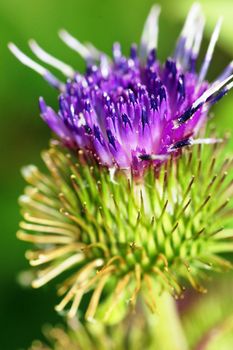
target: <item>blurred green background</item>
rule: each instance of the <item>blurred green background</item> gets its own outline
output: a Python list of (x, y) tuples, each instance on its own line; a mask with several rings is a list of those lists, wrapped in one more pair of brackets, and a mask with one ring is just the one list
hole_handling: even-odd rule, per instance
[[(7, 48), (7, 43), (12, 40), (27, 53), (30, 53), (27, 44), (28, 39), (34, 38), (47, 50), (80, 70), (84, 70), (84, 64), (78, 55), (66, 48), (58, 38), (57, 33), (58, 29), (65, 28), (82, 41), (89, 41), (99, 48), (110, 54), (113, 41), (120, 41), (126, 54), (131, 42), (138, 42), (143, 24), (149, 10), (154, 1), (150, 0), (87, 0), (83, 1), (73, 0), (60, 1), (56, 0), (0, 0), (0, 94), (1, 112), (0, 116), (1, 168), (0, 174), (1, 178), (1, 197), (0, 206), (1, 220), (0, 309), (0, 349), (5, 350), (25, 349), (34, 338), (40, 337), (41, 327), (46, 322), (56, 322), (60, 320), (53, 310), (55, 295), (54, 288), (46, 287), (40, 290), (24, 289), (17, 284), (17, 276), (20, 271), (26, 270), (28, 266), (24, 256), (26, 245), (16, 239), (15, 234), (20, 217), (17, 199), (23, 190), (24, 184), (20, 174), (20, 168), (24, 165), (32, 163), (41, 165), (40, 154), (41, 150), (47, 147), (50, 133), (47, 127), (39, 118), (38, 105), (38, 96), (43, 95), (49, 103), (56, 108), (57, 93), (44, 82), (41, 78), (18, 62), (10, 53)], [(233, 0), (203, 0), (202, 2), (207, 19), (204, 44), (205, 49), (218, 16), (223, 15), (224, 19), (223, 27), (209, 75), (210, 80), (219, 74), (225, 66), (233, 57), (233, 23), (232, 19), (233, 9)], [(180, 30), (186, 14), (193, 1), (189, 0), (170, 1), (172, 0), (156, 1), (162, 5), (162, 13), (160, 19), (159, 56), (162, 60), (172, 52), (176, 38)], [(213, 109), (215, 120), (220, 130), (233, 129), (233, 95), (232, 93)], [(232, 150), (233, 144), (231, 140), (230, 145)]]

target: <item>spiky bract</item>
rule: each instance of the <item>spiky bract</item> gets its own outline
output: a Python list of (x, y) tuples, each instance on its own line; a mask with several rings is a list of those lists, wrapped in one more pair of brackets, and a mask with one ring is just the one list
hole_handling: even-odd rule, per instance
[[(200, 285), (198, 281), (207, 270), (217, 270), (231, 265), (219, 254), (232, 251), (233, 245), (230, 240), (233, 231), (227, 226), (232, 210), (226, 198), (231, 197), (233, 186), (226, 173), (232, 163), (230, 159), (223, 160), (222, 145), (202, 146), (194, 146), (192, 153), (189, 149), (183, 153), (180, 160), (172, 158), (157, 171), (150, 167), (140, 182), (131, 181), (131, 176), (120, 171), (113, 176), (106, 167), (99, 170), (99, 165), (94, 163), (86, 153), (66, 154), (58, 144), (54, 143), (49, 151), (43, 152), (43, 158), (51, 174), (42, 174), (34, 165), (24, 169), (23, 174), (30, 186), (26, 190), (20, 201), (23, 209), (24, 217), (18, 237), (37, 246), (26, 254), (32, 266), (39, 266), (38, 276), (33, 282), (33, 286), (37, 288), (64, 272), (71, 275), (59, 286), (58, 293), (63, 296), (57, 310), (62, 311), (70, 304), (68, 315), (75, 316), (85, 293), (92, 292), (85, 315), (88, 320), (94, 317), (110, 320), (114, 317), (114, 310), (117, 306), (117, 317), (126, 311), (128, 303), (134, 306), (139, 292), (152, 310), (156, 308), (156, 298), (165, 288), (176, 297), (181, 296), (187, 279), (199, 292), (205, 292), (205, 288)], [(96, 312), (100, 299), (104, 306)]]

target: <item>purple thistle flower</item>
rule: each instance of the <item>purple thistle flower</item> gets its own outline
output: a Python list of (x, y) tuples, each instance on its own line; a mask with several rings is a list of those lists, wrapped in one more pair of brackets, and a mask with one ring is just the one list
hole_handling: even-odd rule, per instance
[(190, 11), (176, 46), (174, 54), (162, 65), (157, 58), (157, 44), (159, 7), (153, 6), (145, 24), (139, 48), (135, 45), (131, 45), (129, 58), (124, 56), (118, 43), (113, 44), (113, 56), (112, 60), (92, 46), (82, 44), (65, 31), (60, 32), (61, 39), (70, 47), (76, 51), (85, 59), (87, 66), (85, 74), (78, 73), (71, 67), (58, 60), (44, 51), (34, 41), (30, 42), (31, 49), (40, 59), (63, 72), (68, 79), (65, 85), (46, 69), (26, 56), (14, 45), (10, 44), (10, 48), (20, 61), (35, 70), (45, 78), (49, 83), (60, 91), (59, 102), (59, 109), (57, 113), (40, 98), (39, 104), (42, 118), (67, 147), (74, 149), (87, 149), (105, 166), (131, 170), (135, 176), (140, 176), (150, 164), (156, 166), (166, 159), (172, 153), (177, 153), (182, 147), (196, 143), (210, 143), (218, 141), (213, 139), (195, 139), (200, 128), (206, 121), (210, 107), (220, 99), (233, 87), (232, 76), (233, 67), (232, 62), (214, 82), (210, 83), (205, 80), (219, 33), (221, 25), (221, 19), (216, 25), (200, 71), (196, 73), (196, 64), (201, 44), (204, 25), (204, 18), (199, 5), (195, 3)]

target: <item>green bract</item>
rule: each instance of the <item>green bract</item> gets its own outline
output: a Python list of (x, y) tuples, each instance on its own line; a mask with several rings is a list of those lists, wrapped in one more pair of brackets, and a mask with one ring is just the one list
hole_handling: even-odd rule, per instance
[(43, 159), (50, 173), (44, 174), (32, 165), (24, 169), (23, 174), (29, 184), (20, 200), (23, 210), (24, 220), (20, 225), (19, 238), (34, 244), (33, 250), (26, 253), (31, 265), (38, 267), (38, 275), (32, 284), (36, 289), (63, 273), (65, 277), (57, 290), (62, 299), (56, 308), (59, 312), (68, 309), (68, 315), (73, 318), (76, 314), (84, 295), (88, 293), (88, 300), (83, 307), (87, 319), (98, 318), (110, 323), (116, 321), (124, 315), (129, 305), (134, 307), (138, 294), (154, 312), (160, 296), (167, 289), (176, 299), (182, 296), (187, 281), (200, 292), (207, 291), (198, 281), (206, 277), (206, 271), (231, 267), (230, 263), (225, 260), (222, 254), (233, 250), (233, 245), (230, 239), (233, 233), (228, 224), (232, 211), (231, 203), (226, 198), (231, 198), (233, 187), (226, 174), (232, 163), (230, 159), (223, 160), (222, 144), (197, 146), (185, 151), (179, 159), (172, 158), (156, 170), (149, 168), (139, 183), (129, 173), (120, 171), (115, 173), (106, 168), (98, 166), (88, 154), (68, 154), (55, 141), (49, 150), (43, 153)]

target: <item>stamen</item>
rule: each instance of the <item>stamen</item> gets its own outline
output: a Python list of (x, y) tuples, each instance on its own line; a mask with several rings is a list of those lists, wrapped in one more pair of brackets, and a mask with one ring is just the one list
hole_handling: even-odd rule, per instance
[(202, 39), (203, 35), (204, 28), (205, 24), (205, 19), (203, 15), (201, 13), (200, 16), (198, 26), (198, 28), (195, 39), (192, 52), (194, 58), (196, 59), (198, 56), (200, 49)]
[(192, 139), (192, 145), (199, 144), (211, 144), (222, 143), (223, 141), (223, 139), (207, 138), (203, 138), (205, 139)]
[(189, 37), (192, 36), (193, 38), (193, 28), (195, 28), (195, 21), (196, 17), (201, 13), (200, 3), (194, 3), (191, 8), (188, 15), (184, 25), (177, 43), (174, 55), (174, 58), (180, 62), (180, 64), (183, 59), (184, 55), (184, 51), (187, 41), (190, 41)]
[(142, 34), (141, 40), (140, 51), (141, 58), (145, 59), (149, 52), (153, 49), (157, 49), (158, 33), (158, 20), (160, 12), (160, 8), (158, 5), (154, 5), (151, 10), (146, 20)]
[(158, 160), (162, 161), (166, 160), (169, 156), (168, 155), (164, 155), (148, 154), (142, 154), (138, 156), (138, 158), (144, 161), (151, 161)]
[(224, 80), (233, 73), (233, 60), (224, 70), (220, 75), (215, 81), (216, 82), (220, 82)]
[(191, 50), (189, 61), (189, 68), (191, 72), (193, 72), (195, 71), (195, 67), (196, 61), (198, 57), (202, 40), (203, 36), (203, 33), (205, 25), (205, 19), (201, 12), (200, 14), (196, 24), (196, 26), (194, 36), (193, 48)]
[(231, 88), (233, 87), (233, 82), (227, 85), (226, 84), (233, 79), (233, 75), (230, 76), (223, 81), (218, 84), (216, 84), (212, 86), (201, 95), (192, 105), (192, 106), (187, 109), (177, 120), (173, 121), (175, 129), (189, 120), (199, 108), (203, 106), (205, 103), (210, 101), (210, 97), (211, 99), (216, 93), (220, 93), (221, 89), (226, 85), (227, 91)]
[[(102, 52), (96, 48), (93, 44), (89, 42), (85, 42), (85, 46), (88, 50), (90, 52), (91, 56), (94, 60), (99, 61), (100, 59), (101, 54), (102, 56)], [(106, 56), (109, 61), (110, 59), (105, 53), (105, 57)]]
[(56, 68), (60, 71), (66, 76), (72, 78), (73, 78), (75, 73), (74, 69), (70, 66), (61, 61), (48, 53), (39, 46), (35, 40), (31, 39), (29, 42), (29, 45), (34, 54), (41, 60), (46, 63)]
[(190, 138), (185, 139), (180, 141), (178, 141), (172, 145), (171, 144), (168, 148), (168, 152), (170, 152), (180, 149), (184, 147), (189, 146), (192, 144), (192, 139)]
[(115, 61), (118, 62), (119, 60), (122, 56), (121, 47), (120, 43), (116, 42), (113, 44), (112, 53), (113, 51), (113, 56)]
[(109, 170), (110, 181), (114, 184), (118, 184), (115, 180), (115, 176), (117, 168), (115, 167), (110, 167)]
[(198, 81), (198, 85), (199, 85), (203, 82), (205, 78), (211, 61), (216, 43), (218, 39), (222, 23), (222, 18), (220, 18), (217, 23), (216, 25), (210, 41), (204, 61), (201, 68)]
[[(190, 22), (190, 26), (187, 32), (186, 39), (184, 47), (184, 52), (181, 58), (183, 68), (188, 68), (188, 63), (189, 65), (190, 58), (192, 58), (192, 48), (196, 43), (200, 46), (200, 42), (196, 42), (195, 41), (198, 36), (197, 32), (201, 35), (200, 40), (202, 36), (202, 29), (203, 31), (202, 24), (202, 17), (203, 17), (201, 12), (200, 7), (197, 7), (196, 14), (194, 11), (193, 15), (192, 22)], [(198, 40), (199, 41), (199, 37)]]
[(71, 35), (65, 30), (63, 30), (63, 29), (59, 31), (59, 36), (64, 43), (69, 47), (78, 53), (82, 57), (87, 61), (91, 61), (92, 60), (92, 56), (91, 53), (88, 48), (75, 38)]
[(106, 78), (108, 77), (110, 69), (110, 67), (108, 59), (106, 55), (102, 54), (100, 57), (100, 69), (103, 77)]
[(138, 51), (137, 46), (136, 44), (132, 44), (130, 48), (130, 56), (134, 61), (137, 57), (137, 49)]
[(49, 84), (58, 89), (62, 91), (64, 90), (64, 84), (57, 79), (53, 74), (42, 66), (37, 63), (27, 56), (20, 50), (19, 50), (17, 46), (12, 43), (8, 43), (8, 47), (13, 54), (21, 63), (30, 68), (36, 72), (44, 78)]
[(216, 103), (229, 92), (229, 89), (230, 91), (233, 87), (233, 82), (232, 82), (228, 84), (224, 87), (224, 88), (211, 99), (210, 98), (210, 102), (212, 105)]

